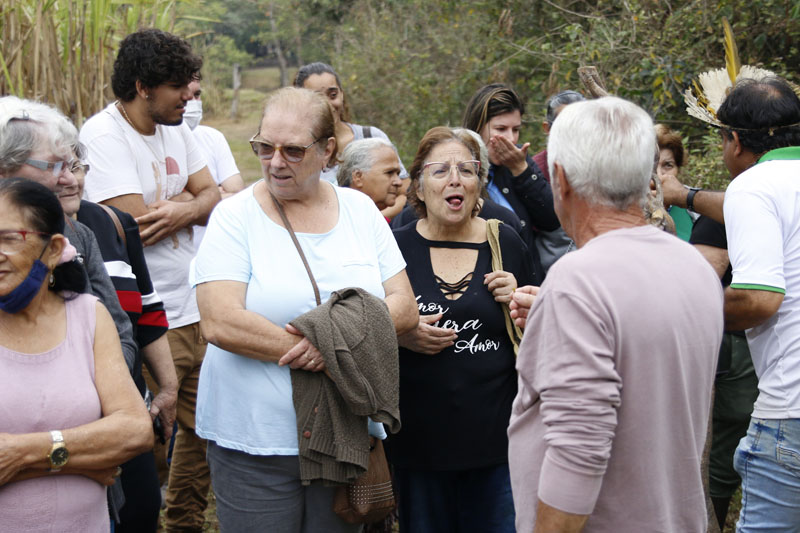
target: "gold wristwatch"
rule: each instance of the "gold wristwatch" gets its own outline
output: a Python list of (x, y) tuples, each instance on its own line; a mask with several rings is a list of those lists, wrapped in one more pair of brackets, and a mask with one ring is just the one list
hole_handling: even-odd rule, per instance
[(57, 430), (49, 431), (52, 439), (52, 447), (48, 456), (48, 460), (50, 465), (49, 472), (58, 472), (67, 464), (69, 457), (69, 453), (64, 442), (63, 436), (61, 432)]

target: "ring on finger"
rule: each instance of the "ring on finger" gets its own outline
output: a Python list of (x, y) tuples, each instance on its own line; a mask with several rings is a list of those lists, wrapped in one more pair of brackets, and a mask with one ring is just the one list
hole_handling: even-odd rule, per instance
[(309, 362), (310, 365), (313, 365), (315, 361), (314, 359), (310, 359)]

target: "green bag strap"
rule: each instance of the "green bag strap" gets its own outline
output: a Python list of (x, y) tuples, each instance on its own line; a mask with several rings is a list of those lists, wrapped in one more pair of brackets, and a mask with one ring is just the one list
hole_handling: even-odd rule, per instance
[[(493, 271), (503, 270), (502, 254), (499, 239), (499, 226), (502, 222), (496, 219), (487, 219), (487, 237), (491, 252), (491, 265)], [(506, 328), (508, 335), (513, 344), (515, 357), (518, 354), (520, 342), (523, 334), (521, 329), (515, 324), (510, 314), (510, 306), (506, 303), (502, 303), (502, 307), (505, 320)]]

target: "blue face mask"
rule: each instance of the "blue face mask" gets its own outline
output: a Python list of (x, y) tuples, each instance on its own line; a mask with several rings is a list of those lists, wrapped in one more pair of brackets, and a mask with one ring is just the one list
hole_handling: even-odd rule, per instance
[(48, 267), (37, 258), (33, 264), (28, 274), (24, 280), (8, 294), (4, 296), (0, 296), (0, 309), (7, 313), (13, 314), (20, 311), (29, 305), (33, 298), (37, 295), (48, 272)]

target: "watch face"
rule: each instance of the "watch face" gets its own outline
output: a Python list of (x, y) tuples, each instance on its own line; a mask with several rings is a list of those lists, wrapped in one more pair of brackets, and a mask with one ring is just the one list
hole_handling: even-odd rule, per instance
[(52, 451), (51, 456), (51, 461), (54, 467), (59, 467), (64, 466), (67, 462), (69, 457), (69, 453), (66, 447), (59, 447)]

